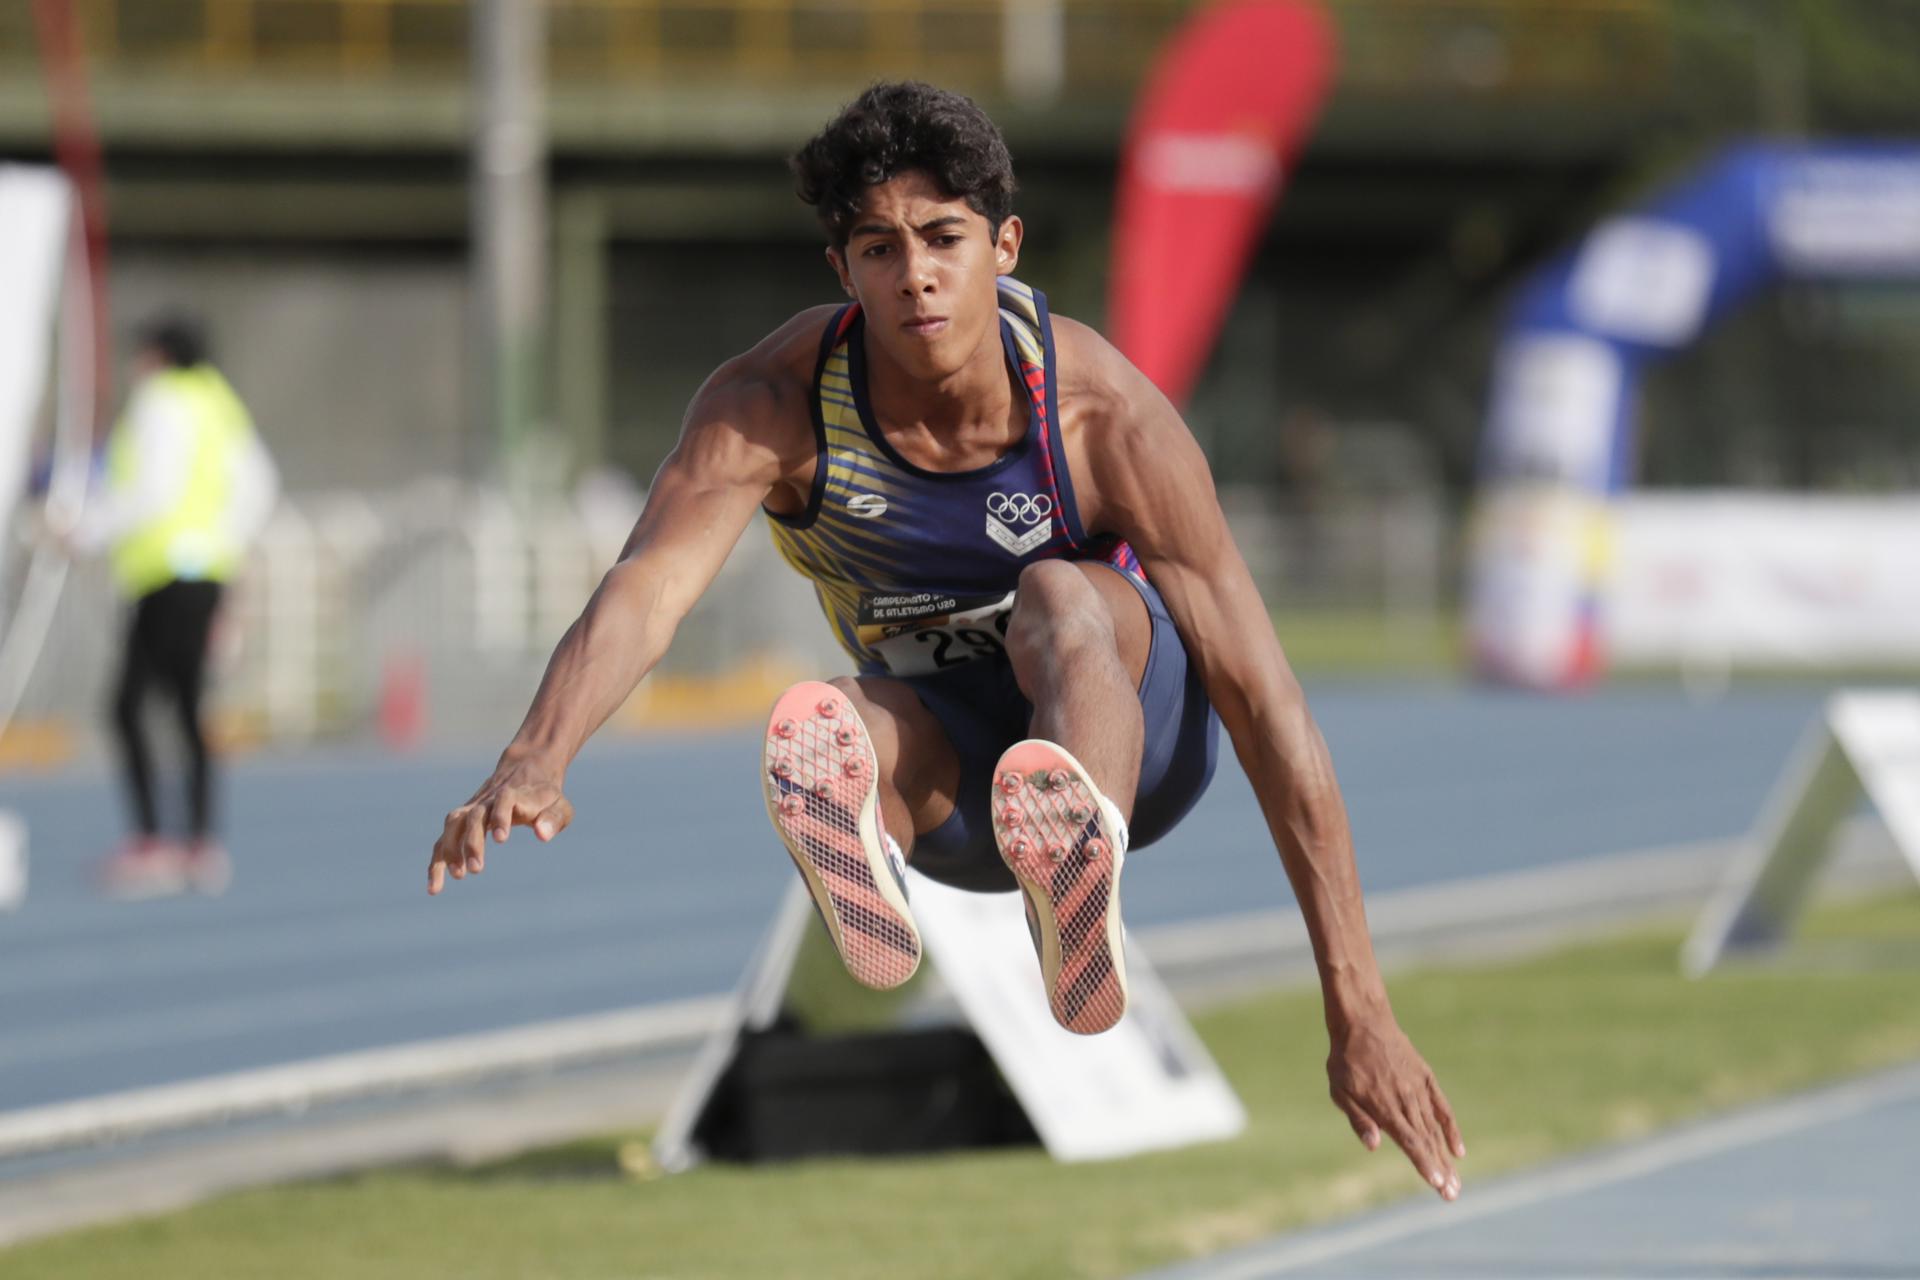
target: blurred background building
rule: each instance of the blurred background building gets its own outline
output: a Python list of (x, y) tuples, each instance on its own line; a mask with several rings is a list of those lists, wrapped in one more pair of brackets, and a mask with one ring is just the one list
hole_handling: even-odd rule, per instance
[[(476, 7), (459, 0), (75, 0), (105, 163), (111, 313), (121, 327), (167, 304), (208, 315), (221, 357), (283, 467), (290, 496), (242, 602), (245, 641), (227, 697), (236, 729), (299, 736), (405, 722), (410, 698), (432, 705), (434, 727), (511, 723), (539, 663), (614, 551), (698, 381), (794, 311), (834, 296), (809, 211), (792, 196), (783, 157), (870, 79), (916, 75), (973, 93), (1004, 126), (1016, 158), (1029, 237), (1021, 269), (1065, 314), (1102, 322), (1117, 152), (1134, 91), (1154, 52), (1194, 6), (1163, 0), (561, 0), (544, 5), (548, 173), (547, 332), (527, 434), (509, 447), (478, 411), (485, 384), (470, 351), (470, 53)], [(1501, 311), (1515, 282), (1594, 223), (1735, 137), (1920, 133), (1920, 6), (1889, 0), (1328, 0), (1340, 50), (1334, 96), (1282, 199), (1189, 411), (1271, 602), (1281, 611), (1395, 619), (1445, 646)], [(1770, 293), (1651, 376), (1642, 411), (1648, 485), (1892, 491), (1920, 484), (1920, 284), (1793, 284)], [(722, 612), (697, 615), (677, 669), (711, 675), (755, 661), (832, 662), (830, 649), (780, 629), (778, 610), (809, 607), (750, 532)], [(30, 5), (0, 10), (0, 157), (46, 161), (55, 133)], [(96, 707), (98, 601), (83, 580), (28, 699), (28, 713), (70, 714)]]

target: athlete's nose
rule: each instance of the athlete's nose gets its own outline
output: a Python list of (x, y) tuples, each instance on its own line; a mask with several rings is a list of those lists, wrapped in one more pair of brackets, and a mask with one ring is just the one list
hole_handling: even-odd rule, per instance
[(901, 256), (902, 264), (900, 286), (903, 296), (912, 297), (934, 291), (934, 275), (932, 255), (922, 246), (909, 244)]

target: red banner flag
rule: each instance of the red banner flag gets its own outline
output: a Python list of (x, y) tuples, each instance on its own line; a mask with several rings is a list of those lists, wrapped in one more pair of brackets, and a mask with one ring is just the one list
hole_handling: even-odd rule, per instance
[(1134, 112), (1121, 164), (1111, 269), (1110, 324), (1114, 343), (1176, 403), (1184, 399), (1201, 371), (1291, 162), (1296, 157), (1328, 92), (1334, 57), (1334, 37), (1319, 7), (1304, 0), (1228, 0), (1198, 14), (1175, 36), (1152, 70)]

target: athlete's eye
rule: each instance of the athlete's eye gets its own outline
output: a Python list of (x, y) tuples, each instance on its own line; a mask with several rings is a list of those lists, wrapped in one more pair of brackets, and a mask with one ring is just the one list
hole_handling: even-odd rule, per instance
[(960, 243), (964, 237), (954, 232), (937, 237), (935, 243), (940, 246), (947, 247)]
[(868, 247), (862, 251), (862, 256), (871, 258), (881, 256), (886, 252), (888, 246), (883, 243), (876, 243)]

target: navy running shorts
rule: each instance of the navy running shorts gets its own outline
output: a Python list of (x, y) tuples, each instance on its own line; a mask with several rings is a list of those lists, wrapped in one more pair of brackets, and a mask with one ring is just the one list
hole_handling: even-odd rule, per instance
[[(944, 884), (975, 892), (1015, 891), (1016, 881), (999, 856), (992, 831), (990, 808), (993, 771), (1004, 749), (1028, 736), (1033, 707), (1020, 690), (1009, 662), (1003, 659), (980, 659), (930, 675), (901, 677), (944, 728), (960, 760), (959, 790), (955, 812), (935, 829), (916, 836), (910, 859), (913, 868)], [(1150, 650), (1138, 692), (1144, 715), (1143, 754), (1134, 810), (1129, 822), (1130, 850), (1144, 848), (1173, 828), (1204, 794), (1216, 767), (1219, 723), (1159, 592), (1141, 579), (1121, 573), (1142, 595), (1151, 619)]]

